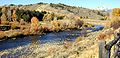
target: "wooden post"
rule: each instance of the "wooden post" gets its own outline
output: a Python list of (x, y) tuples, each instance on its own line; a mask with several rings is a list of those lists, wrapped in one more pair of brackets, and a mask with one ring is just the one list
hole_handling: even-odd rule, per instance
[(105, 58), (105, 46), (106, 42), (104, 40), (100, 40), (99, 45), (99, 58)]
[(110, 50), (106, 50), (105, 53), (105, 58), (110, 58), (111, 52)]

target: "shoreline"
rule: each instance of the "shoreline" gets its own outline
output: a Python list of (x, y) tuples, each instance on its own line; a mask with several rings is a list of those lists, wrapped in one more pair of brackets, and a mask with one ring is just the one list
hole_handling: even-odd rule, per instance
[[(28, 36), (41, 35), (45, 35), (43, 34), (54, 32), (58, 32), (68, 30), (80, 30), (82, 29), (70, 28), (72, 29), (69, 28), (67, 29), (56, 31), (48, 31), (40, 32), (36, 34), (32, 33), (29, 33), (29, 30), (27, 30), (28, 32), (27, 34), (25, 30), (18, 30), (20, 29), (16, 30), (18, 29), (13, 30), (3, 31), (2, 32), (3, 35), (0, 35), (0, 41), (3, 41), (9, 39), (14, 39), (23, 37)], [(11, 33), (12, 31), (12, 35)], [(18, 33), (18, 31), (19, 31), (19, 32)], [(20, 31), (21, 31), (21, 32), (20, 33)], [(0, 31), (0, 33), (1, 33), (1, 32)]]

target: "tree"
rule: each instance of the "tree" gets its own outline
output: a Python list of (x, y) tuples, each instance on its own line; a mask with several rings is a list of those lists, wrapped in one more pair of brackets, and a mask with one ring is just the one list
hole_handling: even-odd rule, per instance
[(24, 18), (24, 21), (29, 22), (30, 16), (29, 18), (29, 14), (26, 15), (25, 13), (22, 17), (23, 20)]
[(0, 18), (2, 16), (2, 12), (0, 10)]
[(23, 6), (22, 4), (19, 4), (18, 7)]
[(38, 21), (37, 17), (32, 17), (31, 22), (31, 26), (30, 31), (36, 33), (38, 31), (39, 27), (39, 19)]
[(111, 23), (111, 27), (113, 27), (113, 29), (118, 29), (120, 26), (120, 8), (114, 8), (112, 11), (112, 18)]
[(15, 6), (15, 4), (11, 4), (8, 6)]
[(43, 4), (43, 2), (38, 2), (40, 3), (36, 3), (39, 4)]
[(114, 8), (112, 11), (112, 16), (120, 16), (120, 8)]

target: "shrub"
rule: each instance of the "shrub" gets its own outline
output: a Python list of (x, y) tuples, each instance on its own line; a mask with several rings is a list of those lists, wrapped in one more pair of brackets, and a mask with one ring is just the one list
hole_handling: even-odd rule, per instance
[(25, 15), (25, 13), (22, 17), (23, 20), (24, 18), (24, 21), (28, 22), (30, 18), (30, 16), (29, 15)]
[(2, 16), (2, 12), (0, 10), (0, 18)]
[(1, 22), (4, 21), (8, 20), (7, 19), (6, 15), (4, 14), (2, 14), (1, 18)]
[(112, 16), (120, 16), (120, 8), (114, 8), (112, 11)]
[(40, 3), (36, 3), (39, 4), (45, 4), (42, 2), (38, 2)]
[(59, 31), (60, 27), (60, 25), (58, 21), (52, 21), (51, 23), (53, 26), (52, 30), (57, 31)]
[(5, 37), (5, 33), (2, 31), (0, 31), (0, 40), (5, 40), (1, 38)]
[(11, 4), (8, 6), (15, 6), (15, 4)]
[(76, 25), (78, 28), (82, 27), (82, 26), (84, 23), (84, 21), (78, 19), (77, 21), (76, 19)]
[(75, 43), (81, 42), (80, 41), (84, 38), (81, 37), (79, 37), (75, 39)]
[(112, 16), (111, 25), (110, 26), (114, 29), (116, 29), (120, 27), (120, 8), (116, 8), (112, 10)]
[(107, 35), (103, 33), (104, 34), (99, 34), (97, 38), (99, 40), (105, 40), (105, 39)]
[(16, 9), (13, 9), (12, 18), (13, 21), (16, 21), (17, 19)]
[(65, 16), (61, 16), (57, 17), (58, 20), (62, 20), (64, 17)]
[(15, 29), (19, 28), (18, 25), (20, 24), (17, 22), (12, 22), (11, 27), (11, 29)]
[(1, 21), (1, 24), (5, 25), (9, 25), (9, 21)]
[(101, 18), (100, 20), (107, 20), (105, 18)]
[(34, 16), (31, 20), (31, 30), (30, 28), (31, 32), (37, 32), (38, 30), (39, 24), (39, 20), (35, 17)]
[(45, 14), (42, 20), (45, 21), (52, 21), (54, 18), (54, 13), (50, 14)]
[(111, 27), (114, 29), (116, 29), (120, 27), (120, 17), (113, 17), (111, 23)]
[(23, 6), (22, 4), (19, 4), (18, 7)]
[(17, 16), (17, 20), (20, 21), (18, 20), (23, 19), (27, 22), (30, 22), (32, 17), (36, 17), (40, 20), (38, 21), (42, 21), (42, 19), (45, 13), (45, 11), (43, 12), (36, 11), (24, 10), (20, 10), (18, 8), (16, 12)]

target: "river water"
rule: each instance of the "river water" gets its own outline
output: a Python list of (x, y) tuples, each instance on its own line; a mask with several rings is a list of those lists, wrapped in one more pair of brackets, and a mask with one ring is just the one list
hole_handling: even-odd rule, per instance
[[(82, 30), (64, 30), (66, 31), (55, 32), (47, 33), (43, 35), (39, 35), (38, 37), (38, 35), (34, 36), (28, 36), (20, 38), (16, 38), (14, 41), (14, 39), (10, 39), (6, 40), (0, 42), (0, 52), (5, 51), (9, 51), (10, 53), (6, 55), (5, 54), (1, 55), (0, 56), (4, 58), (4, 57), (8, 57), (11, 58), (11, 56), (16, 57), (27, 54), (30, 54), (32, 52), (32, 48), (31, 50), (28, 46), (35, 45), (37, 42), (37, 45), (41, 46), (40, 45), (48, 43), (48, 44), (51, 43), (57, 43), (61, 44), (59, 43), (63, 44), (61, 43), (65, 41), (63, 40), (67, 40), (70, 39), (68, 40), (73, 41), (78, 37), (84, 34), (80, 34), (83, 33)], [(92, 32), (98, 31), (99, 28), (93, 29), (89, 28), (89, 30), (92, 30)], [(16, 50), (15, 54), (14, 52), (13, 54), (14, 50)], [(21, 49), (16, 49), (19, 48), (22, 47)], [(99, 29), (101, 30), (104, 28)], [(97, 25), (96, 27), (98, 27)], [(88, 30), (87, 28), (86, 30)]]
[(70, 39), (71, 41), (75, 40), (76, 37), (80, 36), (80, 30), (66, 30), (64, 31), (58, 32), (54, 32), (48, 33), (44, 35), (36, 36), (29, 36), (21, 38), (18, 38), (14, 40), (12, 39), (10, 39), (3, 41), (0, 42), (0, 51), (3, 50), (14, 48), (21, 46), (28, 45), (32, 43), (36, 43), (35, 42), (42, 44), (49, 43), (59, 42), (63, 41), (67, 39)]

